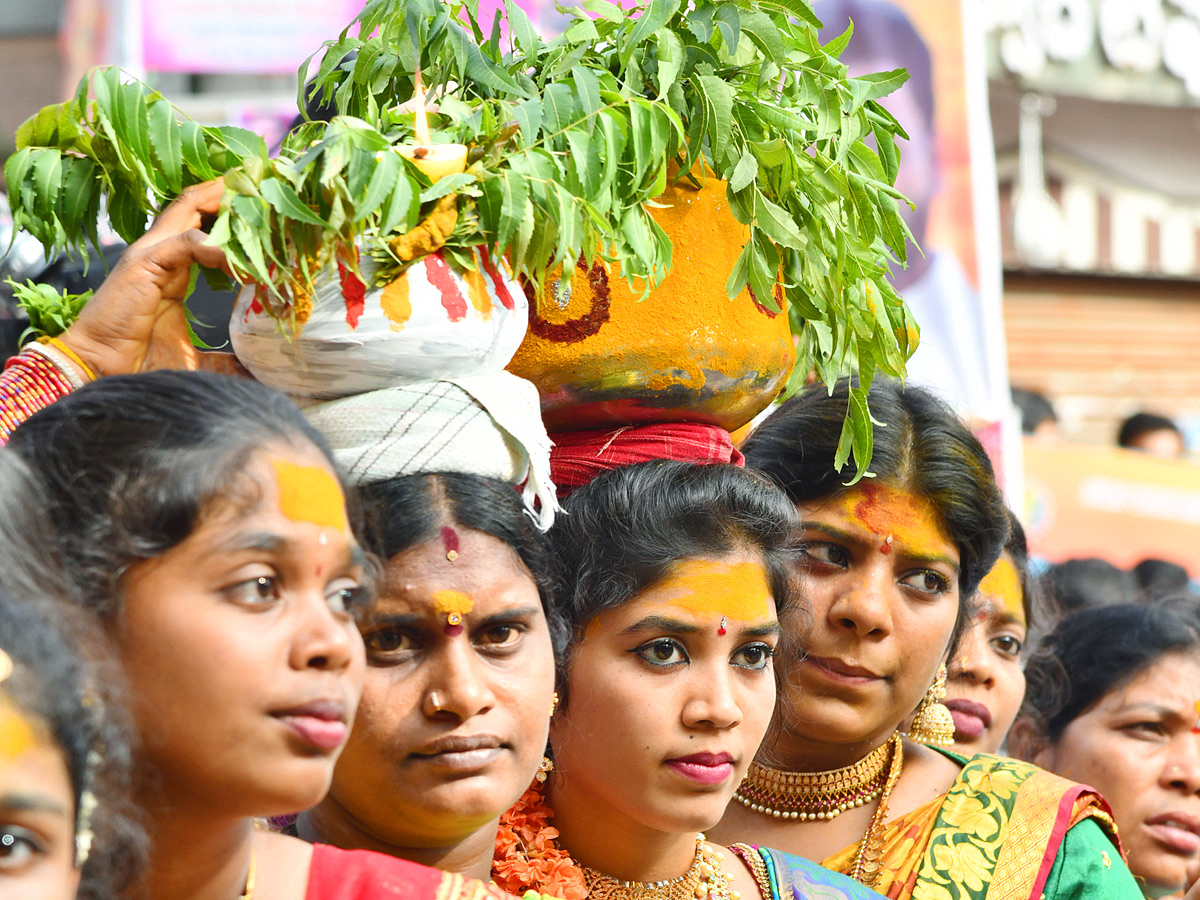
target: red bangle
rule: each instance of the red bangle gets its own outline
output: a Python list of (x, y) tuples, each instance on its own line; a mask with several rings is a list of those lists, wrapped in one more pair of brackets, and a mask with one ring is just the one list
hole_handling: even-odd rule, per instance
[(35, 353), (21, 353), (8, 360), (0, 374), (0, 444), (6, 443), (14, 430), (35, 413), (70, 393), (73, 387), (49, 360)]

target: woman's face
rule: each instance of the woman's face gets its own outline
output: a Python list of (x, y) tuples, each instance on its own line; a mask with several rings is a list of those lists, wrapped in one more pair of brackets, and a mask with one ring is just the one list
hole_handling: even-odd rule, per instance
[(159, 557), (133, 565), (122, 582), (123, 604), (112, 631), (132, 693), (131, 702), (144, 758), (154, 770), (168, 799), (187, 808), (236, 815), (283, 815), (314, 805), (326, 792), (337, 755), (345, 742), (362, 687), (365, 654), (352, 612), (362, 603), (363, 558), (349, 527), (342, 492), (323, 456), (314, 448), (279, 445), (257, 454), (235, 481), (234, 496), (214, 502), (188, 538)]
[(1010, 556), (1006, 552), (980, 584), (976, 604), (977, 611), (948, 666), (947, 704), (955, 723), (954, 749), (969, 756), (979, 752), (997, 753), (1023, 702), (1026, 682), (1021, 663), (1021, 652), (1026, 639), (1026, 626), (1020, 578)]
[(806, 656), (791, 664), (784, 680), (787, 693), (781, 708), (782, 725), (789, 734), (809, 742), (842, 744), (885, 740), (915, 708), (932, 683), (952, 635), (959, 605), (959, 551), (941, 526), (932, 506), (920, 496), (882, 484), (865, 484), (824, 499), (800, 505), (802, 559), (796, 576), (813, 618)]
[(1176, 891), (1183, 887), (1187, 864), (1200, 856), (1200, 734), (1197, 727), (1200, 716), (1200, 657), (1188, 654), (1169, 654), (1107, 696), (1068, 725), (1058, 740), (1033, 756), (1033, 762), (1064, 777), (1094, 786), (1111, 805), (1132, 872), (1148, 883), (1154, 895)]
[(79, 884), (80, 872), (74, 866), (74, 842), (75, 808), (73, 788), (63, 755), (45, 723), (30, 719), (0, 691), (0, 895), (9, 900), (73, 900)]
[(337, 768), (331, 794), (323, 805), (336, 804), (374, 837), (396, 846), (435, 847), (454, 842), (499, 817), (529, 787), (544, 752), (555, 681), (555, 665), (550, 637), (537, 585), (517, 554), (505, 543), (485, 533), (463, 528), (446, 529), (442, 535), (392, 557), (387, 563), (381, 596), (364, 633), (369, 662), (363, 698), (351, 738)]
[(678, 562), (670, 576), (620, 606), (598, 614), (588, 624), (569, 662), (567, 706), (552, 721), (551, 736), (555, 761), (554, 788), (605, 827), (626, 828), (628, 823), (663, 833), (692, 832), (712, 827), (720, 818), (753, 757), (769, 723), (776, 692), (771, 656), (780, 636), (775, 606), (761, 559), (741, 552), (714, 559), (689, 559)]

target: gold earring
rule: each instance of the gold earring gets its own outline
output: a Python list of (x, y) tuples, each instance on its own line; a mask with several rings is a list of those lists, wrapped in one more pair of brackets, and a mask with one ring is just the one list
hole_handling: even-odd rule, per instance
[(946, 697), (947, 668), (943, 664), (939, 669), (934, 682), (926, 693), (919, 706), (913, 720), (908, 737), (917, 742), (948, 746), (953, 743), (955, 730), (953, 718), (948, 708), (940, 702)]
[(553, 717), (556, 711), (557, 707), (559, 703), (559, 695), (557, 691), (554, 691), (552, 695), (552, 699), (550, 715)]
[(554, 768), (553, 760), (546, 756), (543, 756), (537, 772), (534, 778), (540, 783), (544, 783), (547, 779), (549, 774)]

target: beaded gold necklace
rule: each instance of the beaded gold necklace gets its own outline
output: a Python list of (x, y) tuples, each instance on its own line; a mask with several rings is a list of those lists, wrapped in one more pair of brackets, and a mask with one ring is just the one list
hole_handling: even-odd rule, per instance
[(886, 781), (891, 754), (891, 741), (884, 744), (853, 765), (825, 772), (795, 772), (773, 768), (756, 762), (751, 764), (744, 779), (734, 794), (736, 800), (753, 811), (781, 819), (807, 820), (829, 820), (846, 811), (877, 799), (881, 794)]
[(871, 889), (877, 880), (882, 849), (882, 836), (890, 796), (903, 768), (903, 747), (901, 734), (897, 731), (891, 739), (854, 765), (833, 771), (810, 773), (790, 772), (753, 764), (734, 797), (753, 811), (781, 819), (812, 820), (829, 820), (848, 809), (863, 805), (878, 797), (879, 802), (857, 851), (849, 876)]
[(724, 872), (719, 855), (707, 847), (704, 834), (697, 834), (696, 853), (692, 864), (684, 874), (674, 879), (652, 882), (620, 881), (596, 870), (582, 867), (589, 900), (740, 900), (739, 893), (730, 889), (731, 877)]

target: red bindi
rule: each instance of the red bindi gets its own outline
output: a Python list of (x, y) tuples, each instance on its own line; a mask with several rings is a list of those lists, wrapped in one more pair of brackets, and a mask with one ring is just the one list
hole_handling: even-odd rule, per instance
[(884, 555), (889, 555), (892, 551), (893, 536), (889, 533), (886, 537), (883, 543), (880, 547), (880, 553)]
[(450, 526), (443, 526), (441, 529), (441, 534), (446, 556), (449, 561), (455, 561), (458, 557), (460, 544), (458, 535), (454, 528)]
[(718, 630), (718, 636), (724, 636), (727, 632), (726, 626), (727, 624), (727, 616), (723, 615), (720, 622)]

